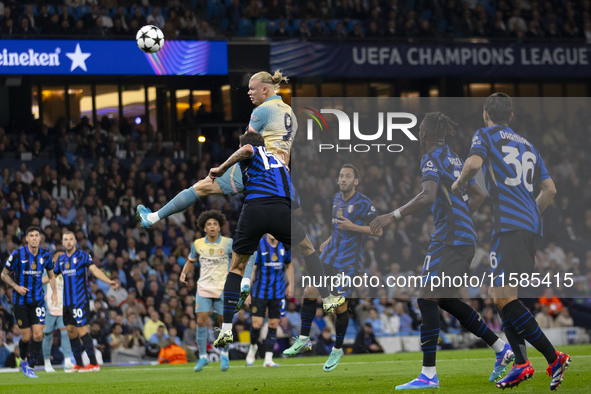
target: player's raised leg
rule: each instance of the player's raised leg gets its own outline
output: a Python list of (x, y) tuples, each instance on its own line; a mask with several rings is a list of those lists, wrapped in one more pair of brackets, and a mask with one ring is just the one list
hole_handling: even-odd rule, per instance
[(241, 174), (238, 167), (234, 167), (229, 170), (225, 176), (215, 180), (214, 182), (208, 177), (199, 181), (192, 186), (180, 192), (169, 202), (156, 212), (153, 212), (142, 204), (138, 205), (137, 211), (142, 227), (146, 228), (150, 228), (160, 220), (164, 219), (176, 213), (184, 211), (194, 204), (200, 199), (210, 195), (223, 194), (235, 194), (242, 191), (242, 186)]

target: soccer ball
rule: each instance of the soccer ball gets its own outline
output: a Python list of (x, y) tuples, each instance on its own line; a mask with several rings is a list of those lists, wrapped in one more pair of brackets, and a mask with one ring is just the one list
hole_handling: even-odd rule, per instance
[(154, 53), (158, 51), (163, 47), (164, 43), (164, 36), (161, 30), (157, 26), (151, 25), (146, 25), (139, 30), (136, 35), (136, 41), (139, 49), (147, 53)]

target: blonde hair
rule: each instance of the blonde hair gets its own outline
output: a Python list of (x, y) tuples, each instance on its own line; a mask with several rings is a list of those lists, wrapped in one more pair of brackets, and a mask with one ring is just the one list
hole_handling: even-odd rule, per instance
[(272, 76), (269, 72), (263, 71), (259, 72), (255, 74), (250, 78), (251, 80), (255, 79), (260, 81), (262, 83), (269, 84), (273, 85), (275, 91), (278, 91), (282, 82), (288, 82), (288, 78), (281, 73), (280, 70), (276, 70)]

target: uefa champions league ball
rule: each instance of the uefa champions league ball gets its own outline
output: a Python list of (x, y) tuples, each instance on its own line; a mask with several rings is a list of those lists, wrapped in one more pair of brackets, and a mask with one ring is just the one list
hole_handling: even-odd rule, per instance
[(158, 51), (163, 47), (164, 43), (164, 36), (161, 30), (157, 26), (151, 25), (146, 25), (139, 30), (136, 35), (136, 40), (138, 48), (147, 53), (154, 53)]

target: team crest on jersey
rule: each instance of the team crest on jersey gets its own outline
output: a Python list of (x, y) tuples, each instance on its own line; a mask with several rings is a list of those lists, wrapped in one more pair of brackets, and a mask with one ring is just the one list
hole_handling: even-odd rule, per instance
[(209, 253), (212, 257), (214, 254), (214, 249), (209, 248), (211, 249), (209, 249)]
[(37, 267), (36, 263), (32, 263), (30, 267), (32, 270), (35, 270)]
[(337, 213), (336, 217), (339, 218), (343, 216), (343, 212), (344, 213), (342, 208), (338, 210)]
[(356, 204), (352, 204), (347, 207), (347, 211), (350, 215), (353, 211), (354, 209), (354, 205)]
[(271, 257), (271, 260), (275, 262), (278, 261), (278, 257), (277, 254), (273, 254)]
[(224, 255), (225, 252), (224, 249), (219, 249), (218, 252), (219, 255)]
[(68, 269), (70, 269), (70, 263), (69, 262), (65, 264), (65, 268)]
[(251, 310), (252, 310), (252, 314), (255, 314), (257, 312), (258, 308), (255, 306), (253, 306)]

